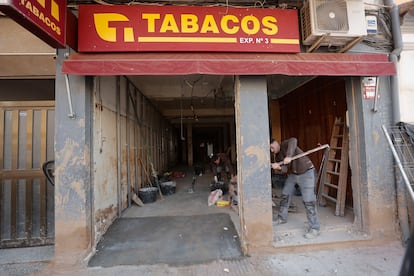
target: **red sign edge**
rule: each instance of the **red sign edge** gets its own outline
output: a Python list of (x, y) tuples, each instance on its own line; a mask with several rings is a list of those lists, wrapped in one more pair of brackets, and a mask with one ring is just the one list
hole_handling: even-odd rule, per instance
[[(67, 20), (65, 20), (64, 25), (64, 31), (63, 29), (64, 34), (62, 42), (49, 35), (48, 33), (41, 28), (33, 21), (18, 10), (14, 6), (10, 1), (0, 2), (1, 3), (0, 7), (0, 11), (7, 15), (16, 22), (35, 35), (46, 43), (50, 46), (54, 48), (66, 48), (66, 30)], [(68, 9), (65, 9), (66, 14)]]

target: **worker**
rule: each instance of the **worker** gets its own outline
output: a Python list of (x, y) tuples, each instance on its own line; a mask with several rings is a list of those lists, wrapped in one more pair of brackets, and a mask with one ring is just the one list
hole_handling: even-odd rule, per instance
[(315, 182), (315, 170), (312, 161), (306, 156), (293, 160), (292, 157), (304, 152), (297, 146), (297, 139), (293, 137), (283, 141), (280, 145), (275, 139), (271, 139), (270, 148), (271, 152), (276, 155), (276, 162), (271, 164), (271, 168), (281, 172), (288, 173), (282, 192), (279, 212), (275, 224), (282, 224), (287, 222), (288, 210), (292, 196), (295, 190), (295, 184), (298, 184), (301, 190), (302, 198), (305, 207), (307, 218), (308, 227), (306, 228), (304, 237), (309, 239), (316, 238), (320, 233), (320, 225), (316, 207)]
[(226, 154), (224, 153), (218, 153), (214, 155), (213, 155), (211, 159), (212, 163), (211, 167), (214, 175), (214, 180), (216, 183), (221, 180), (221, 174), (224, 168), (227, 178), (229, 180), (234, 177), (234, 172), (233, 167), (230, 160)]

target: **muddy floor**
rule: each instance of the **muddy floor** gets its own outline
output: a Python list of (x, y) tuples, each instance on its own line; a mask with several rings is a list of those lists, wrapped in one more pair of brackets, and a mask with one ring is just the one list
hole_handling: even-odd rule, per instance
[[(318, 208), (321, 225), (321, 235), (314, 240), (303, 239), (304, 225), (306, 218), (300, 196), (296, 196), (292, 199), (296, 206), (296, 210), (289, 213), (288, 223), (281, 225), (274, 225), (274, 247), (271, 251), (263, 252), (255, 252), (245, 258), (236, 258), (228, 260), (210, 260), (203, 263), (180, 265), (164, 264), (115, 265), (110, 267), (99, 266), (89, 267), (86, 259), (83, 264), (61, 263), (54, 261), (54, 247), (23, 249), (0, 250), (0, 275), (153, 275), (333, 275), (398, 275), (405, 250), (398, 239), (372, 243), (368, 234), (359, 232), (354, 229), (352, 224), (354, 219), (352, 209), (347, 209), (344, 217), (338, 217), (334, 215), (334, 207), (330, 206)], [(184, 177), (175, 179), (177, 186), (174, 194), (157, 198), (155, 202), (146, 204), (142, 207), (132, 204), (122, 215), (123, 219), (136, 218), (177, 216), (200, 216), (212, 214), (226, 214), (232, 221), (236, 231), (240, 232), (240, 219), (238, 215), (238, 206), (229, 207), (207, 206), (212, 176), (209, 172), (197, 176), (194, 190), (190, 190), (193, 176), (192, 171), (185, 171)], [(276, 217), (277, 206), (272, 209)], [(273, 194), (277, 195), (279, 190), (275, 189)]]

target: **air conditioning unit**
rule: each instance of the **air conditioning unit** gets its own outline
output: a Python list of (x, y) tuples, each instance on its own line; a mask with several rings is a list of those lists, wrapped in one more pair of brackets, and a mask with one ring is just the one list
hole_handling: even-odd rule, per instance
[(319, 46), (343, 46), (359, 37), (367, 35), (364, 5), (362, 0), (307, 0), (304, 4), (300, 12), (302, 28), (303, 44), (306, 45), (313, 45), (320, 37), (325, 36)]

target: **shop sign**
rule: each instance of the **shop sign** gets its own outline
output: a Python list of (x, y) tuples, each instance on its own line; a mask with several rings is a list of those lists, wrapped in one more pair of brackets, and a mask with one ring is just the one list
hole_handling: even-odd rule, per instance
[(162, 6), (120, 5), (116, 6), (102, 5), (80, 5), (78, 19), (78, 52), (128, 52), (151, 51), (193, 51), (248, 52), (284, 52), (293, 53), (300, 52), (298, 18), (296, 9), (253, 8), (214, 7), (200, 6)]
[(66, 0), (0, 0), (0, 10), (47, 43), (54, 48), (63, 48), (66, 46), (65, 39), (66, 14), (67, 10), (66, 4)]

